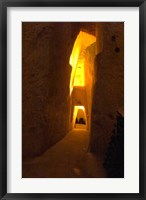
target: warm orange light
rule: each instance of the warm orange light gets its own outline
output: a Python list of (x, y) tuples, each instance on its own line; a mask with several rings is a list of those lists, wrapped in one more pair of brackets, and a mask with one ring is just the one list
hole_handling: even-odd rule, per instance
[(96, 37), (92, 35), (82, 31), (81, 30), (77, 37), (75, 42), (74, 45), (71, 56), (70, 55), (70, 60), (69, 62), (72, 67), (72, 69), (70, 81), (70, 93), (72, 92), (73, 86), (83, 86), (85, 85), (84, 72), (84, 68), (85, 52), (86, 48), (92, 44), (96, 41)]
[(75, 109), (80, 109), (85, 110), (84, 106), (75, 106)]
[(78, 111), (80, 109), (84, 111), (84, 117), (86, 118), (85, 110), (84, 106), (74, 106), (73, 117), (73, 125), (74, 127), (75, 123)]

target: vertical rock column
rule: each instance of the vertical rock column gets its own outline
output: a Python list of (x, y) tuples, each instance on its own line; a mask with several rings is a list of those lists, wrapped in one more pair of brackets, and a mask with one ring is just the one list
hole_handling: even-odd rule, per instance
[(91, 136), (90, 144), (92, 152), (96, 152), (99, 156), (103, 156), (105, 154), (114, 126), (116, 116), (116, 112), (119, 107), (124, 107), (124, 23), (102, 23), (103, 31), (103, 48), (101, 53), (96, 56), (95, 65), (95, 72), (94, 77), (95, 83), (93, 87), (93, 101), (92, 105)]

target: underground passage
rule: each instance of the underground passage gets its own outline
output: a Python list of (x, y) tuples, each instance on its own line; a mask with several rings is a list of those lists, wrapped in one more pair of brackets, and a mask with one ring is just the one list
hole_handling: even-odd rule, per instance
[(23, 22), (22, 25), (22, 178), (124, 178), (124, 22)]

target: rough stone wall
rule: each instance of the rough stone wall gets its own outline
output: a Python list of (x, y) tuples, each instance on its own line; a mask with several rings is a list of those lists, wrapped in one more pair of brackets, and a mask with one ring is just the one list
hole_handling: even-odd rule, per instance
[(23, 158), (36, 156), (40, 154), (53, 144), (59, 140), (68, 132), (69, 128), (70, 105), (69, 90), (69, 85), (71, 69), (69, 65), (69, 59), (75, 39), (79, 31), (79, 23), (23, 23), (22, 27), (23, 57), (22, 64), (23, 62), (22, 70), (23, 84), (22, 82), (23, 87), (22, 92), (23, 92), (22, 107), (23, 112), (22, 117), (23, 117), (22, 132), (22, 144)]
[(102, 43), (103, 48), (101, 53), (96, 56), (95, 63), (95, 77), (94, 75), (95, 83), (93, 86), (93, 98), (92, 111), (91, 134), (91, 139), (90, 143), (91, 151), (96, 153), (100, 156), (104, 155), (108, 146), (108, 144), (112, 134), (112, 130), (114, 126), (115, 121), (116, 113), (119, 107), (124, 107), (124, 23), (102, 23), (103, 38)]
[(95, 49), (96, 43), (93, 43), (93, 44), (89, 46), (86, 50), (85, 59), (85, 79), (86, 91), (87, 107), (87, 111), (88, 127), (87, 127), (90, 132), (91, 122), (91, 118), (92, 102), (93, 92), (92, 88), (93, 90), (94, 74), (94, 65), (95, 53)]

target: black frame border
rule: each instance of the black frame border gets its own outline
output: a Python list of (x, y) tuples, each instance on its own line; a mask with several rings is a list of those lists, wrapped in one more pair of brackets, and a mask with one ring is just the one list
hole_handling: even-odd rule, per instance
[[(145, 21), (146, 13), (146, 0), (0, 0), (0, 64), (0, 198), (4, 200), (5, 199), (62, 199), (89, 199), (93, 198), (106, 200), (115, 198), (121, 200), (125, 199), (126, 200), (146, 200), (146, 189), (145, 185), (146, 177), (146, 157), (145, 159), (146, 151), (146, 134), (144, 134), (146, 129), (146, 104), (144, 103), (146, 100), (146, 94), (145, 90), (146, 86), (146, 69), (146, 60), (144, 59), (146, 55), (146, 19)], [(139, 65), (139, 89), (140, 93), (139, 98), (140, 102), (139, 107), (140, 111), (139, 120), (140, 128), (139, 126), (140, 140), (139, 145), (140, 151), (139, 155), (140, 161), (140, 172), (139, 170), (140, 178), (140, 186), (139, 184), (140, 191), (138, 194), (130, 193), (110, 193), (102, 194), (104, 193), (99, 193), (85, 194), (87, 193), (74, 194), (70, 193), (70, 194), (65, 193), (63, 194), (33, 193), (7, 193), (7, 8), (10, 7), (139, 7), (139, 23), (140, 27), (139, 30), (140, 34), (139, 41), (140, 50), (139, 54), (140, 58)]]

